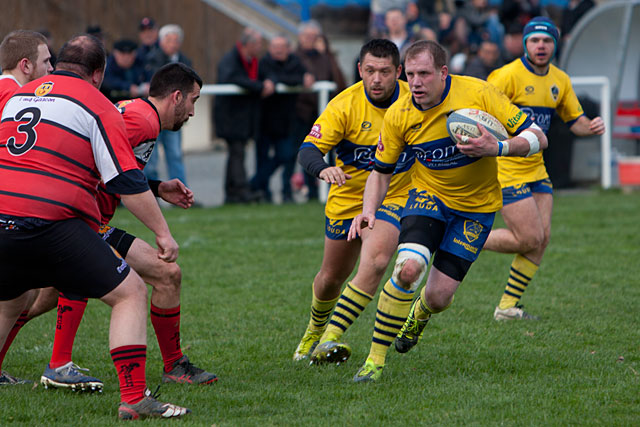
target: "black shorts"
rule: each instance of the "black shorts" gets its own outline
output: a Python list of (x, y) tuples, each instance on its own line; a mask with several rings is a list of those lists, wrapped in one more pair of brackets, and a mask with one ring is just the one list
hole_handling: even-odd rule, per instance
[(101, 237), (125, 259), (131, 246), (136, 237), (119, 228), (112, 227), (108, 225), (102, 225), (98, 232)]
[(116, 288), (129, 274), (130, 268), (124, 260), (83, 221), (78, 218), (55, 222), (50, 225), (29, 230), (0, 230), (0, 300), (9, 300), (19, 296), (28, 290), (52, 285), (61, 292), (92, 298), (100, 298)]

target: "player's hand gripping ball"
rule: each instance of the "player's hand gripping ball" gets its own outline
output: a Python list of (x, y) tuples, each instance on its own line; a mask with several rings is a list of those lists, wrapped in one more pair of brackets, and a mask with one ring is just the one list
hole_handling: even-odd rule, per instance
[[(454, 111), (448, 115), (446, 124), (449, 135), (456, 143), (466, 144), (469, 138), (476, 138), (482, 135), (477, 125), (480, 124), (483, 126), (500, 141), (510, 138), (504, 126), (492, 115), (484, 111), (476, 109), (466, 108)], [(463, 137), (458, 139), (457, 134)]]

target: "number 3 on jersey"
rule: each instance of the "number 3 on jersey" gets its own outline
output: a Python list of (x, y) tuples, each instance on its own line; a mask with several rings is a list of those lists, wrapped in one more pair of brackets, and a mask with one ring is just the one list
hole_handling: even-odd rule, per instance
[(37, 134), (34, 128), (40, 122), (41, 116), (41, 111), (35, 107), (28, 107), (18, 112), (13, 121), (22, 121), (24, 116), (30, 114), (31, 116), (28, 122), (20, 124), (17, 128), (18, 131), (26, 135), (25, 141), (21, 144), (16, 143), (16, 138), (12, 136), (7, 141), (7, 148), (10, 154), (14, 156), (20, 156), (26, 153), (35, 145), (37, 138)]

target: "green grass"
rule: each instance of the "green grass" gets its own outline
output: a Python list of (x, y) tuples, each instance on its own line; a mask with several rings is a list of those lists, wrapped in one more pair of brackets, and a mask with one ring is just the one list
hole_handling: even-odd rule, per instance
[[(598, 192), (555, 196), (552, 240), (538, 275), (523, 298), (528, 310), (544, 319), (537, 322), (496, 323), (491, 316), (503, 290), (512, 256), (484, 252), (461, 285), (452, 308), (432, 319), (422, 342), (406, 356), (390, 351), (382, 378), (377, 384), (354, 384), (351, 379), (368, 354), (375, 309), (374, 301), (344, 337), (355, 350), (349, 362), (339, 367), (314, 367), (292, 363), (291, 356), (308, 320), (311, 284), (322, 260), (324, 216), (321, 204), (276, 206), (228, 207), (187, 211), (172, 209), (164, 211), (181, 248), (179, 261), (183, 269), (182, 344), (192, 361), (219, 374), (220, 381), (212, 387), (161, 386), (162, 399), (191, 407), (194, 413), (180, 424), (229, 426), (340, 425), (354, 426), (393, 425), (640, 425), (640, 259), (640, 193)], [(90, 301), (76, 341), (73, 360), (106, 382), (103, 394), (85, 395), (20, 386), (0, 388), (0, 424), (106, 425), (115, 423), (119, 398), (116, 375), (108, 353), (108, 308), (98, 301)], [(4, 369), (17, 376), (38, 379), (50, 355), (56, 313), (51, 312), (30, 322), (19, 334), (4, 363)], [(148, 382), (152, 387), (159, 383), (162, 364), (155, 337), (149, 325)], [(120, 210), (112, 223), (152, 242), (151, 236), (127, 211)]]

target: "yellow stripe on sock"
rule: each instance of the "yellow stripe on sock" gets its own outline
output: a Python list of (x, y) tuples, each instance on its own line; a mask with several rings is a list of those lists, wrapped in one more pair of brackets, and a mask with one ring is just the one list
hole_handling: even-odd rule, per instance
[(359, 289), (349, 281), (339, 299), (322, 338), (321, 337), (320, 343), (329, 340), (338, 341), (340, 338), (359, 316), (373, 298), (373, 296)]
[(520, 300), (529, 284), (538, 270), (539, 266), (535, 264), (522, 255), (517, 254), (514, 259), (511, 265), (510, 273), (505, 290), (500, 302), (499, 307), (501, 309), (507, 309), (515, 306)]
[(378, 365), (384, 365), (387, 352), (395, 337), (403, 325), (409, 313), (413, 299), (413, 292), (404, 292), (395, 286), (390, 278), (385, 284), (380, 295), (378, 303), (371, 346), (369, 356)]
[(338, 298), (330, 300), (321, 300), (316, 297), (314, 292), (312, 290), (312, 299), (310, 319), (308, 327), (310, 330), (319, 331), (324, 331), (326, 327), (329, 318), (338, 300)]

